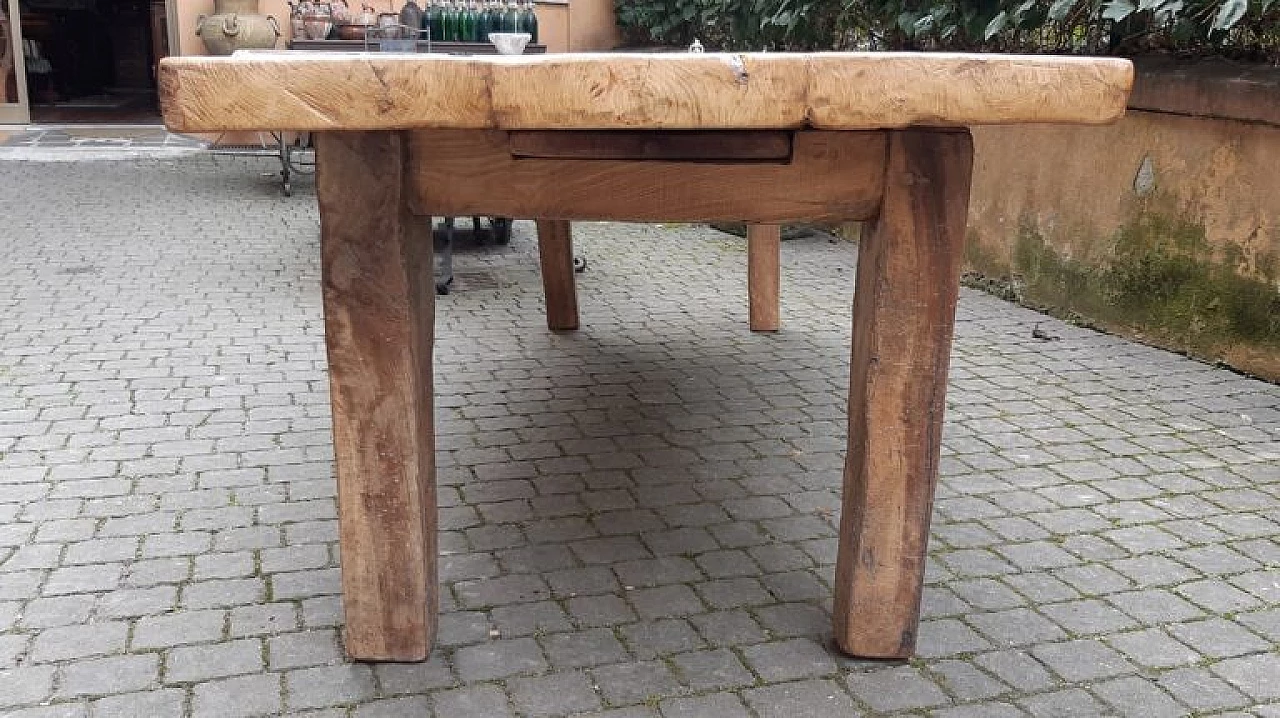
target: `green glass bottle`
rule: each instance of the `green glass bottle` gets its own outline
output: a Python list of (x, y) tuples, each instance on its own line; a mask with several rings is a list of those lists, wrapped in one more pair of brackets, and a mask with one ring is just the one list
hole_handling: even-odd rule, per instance
[(471, 5), (464, 1), (461, 5), (460, 10), (459, 34), (458, 41), (463, 42), (471, 42), (474, 36), (475, 30), (475, 14)]
[(447, 42), (456, 42), (457, 38), (459, 17), (456, 6), (451, 0), (446, 0), (442, 15), (442, 26), (443, 34), (442, 41)]
[(487, 42), (487, 35), (489, 31), (489, 15), (487, 6), (483, 3), (476, 5), (476, 27), (474, 36), (471, 41), (479, 43)]
[(520, 32), (519, 27), (519, 12), (514, 0), (510, 0), (505, 8), (503, 19), (503, 31), (510, 33)]
[(520, 32), (528, 33), (531, 37), (530, 44), (538, 44), (538, 21), (535, 10), (533, 0), (526, 0), (523, 14), (521, 15), (522, 25)]
[(439, 0), (432, 0), (424, 14), (424, 29), (429, 31), (428, 35), (433, 42), (439, 42), (442, 36), (441, 19), (441, 5)]

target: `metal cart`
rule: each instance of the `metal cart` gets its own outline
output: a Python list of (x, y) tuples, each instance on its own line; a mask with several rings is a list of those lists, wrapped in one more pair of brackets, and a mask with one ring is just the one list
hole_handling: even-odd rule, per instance
[(280, 164), (279, 176), (282, 193), (287, 197), (292, 195), (292, 180), (294, 175), (309, 175), (315, 172), (314, 151), (309, 133), (289, 133), (281, 131), (258, 133), (259, 142), (255, 145), (229, 145), (222, 143), (222, 135), (211, 145), (210, 152), (215, 155), (226, 156), (247, 156), (275, 158)]

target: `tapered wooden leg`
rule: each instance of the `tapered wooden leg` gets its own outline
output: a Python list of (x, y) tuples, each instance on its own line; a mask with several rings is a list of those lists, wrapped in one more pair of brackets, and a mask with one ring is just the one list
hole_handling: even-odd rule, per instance
[(392, 132), (321, 133), (317, 138), (319, 203), (321, 212), (322, 278), (337, 472), (346, 650), (354, 660), (423, 661), (431, 649), (437, 626), (437, 518), (434, 453), (432, 367), (434, 292), (430, 223), (409, 213), (403, 194), (406, 151), (400, 134)]
[(859, 252), (854, 307), (848, 444), (833, 613), (836, 640), (844, 651), (862, 657), (906, 658), (914, 651), (933, 495), (937, 477), (946, 386), (970, 183), (972, 146), (968, 131), (907, 130), (890, 132), (885, 191), (879, 217), (864, 227)]
[(780, 281), (780, 225), (749, 224), (747, 228), (748, 250), (748, 279), (749, 323), (751, 331), (777, 331), (780, 326), (779, 293)]
[(579, 320), (574, 273), (571, 227), (569, 221), (553, 220), (538, 220), (536, 224), (548, 327), (553, 330), (575, 330), (579, 328)]

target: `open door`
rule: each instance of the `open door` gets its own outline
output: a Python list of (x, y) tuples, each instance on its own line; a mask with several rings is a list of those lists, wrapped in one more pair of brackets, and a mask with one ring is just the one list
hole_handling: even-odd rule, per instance
[(18, 0), (0, 0), (0, 124), (28, 124), (29, 115), (23, 47), (18, 6)]

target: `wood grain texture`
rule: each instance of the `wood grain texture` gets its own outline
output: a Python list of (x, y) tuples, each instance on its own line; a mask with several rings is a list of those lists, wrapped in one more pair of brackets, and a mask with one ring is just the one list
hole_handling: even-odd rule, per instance
[(479, 57), (305, 52), (244, 52), (228, 57), (164, 58), (159, 77), (162, 110), (171, 131), (390, 129), (872, 129), (927, 125), (964, 125), (1025, 122), (1106, 123), (1121, 117), (1134, 74), (1128, 60), (1109, 58), (912, 53), (572, 54)]
[(575, 330), (579, 328), (579, 321), (573, 261), (571, 226), (567, 220), (537, 220), (536, 225), (537, 229), (540, 265), (543, 284), (548, 328), (555, 330)]
[(796, 132), (790, 163), (696, 162), (636, 160), (592, 160), (513, 158), (505, 131), (421, 130), (409, 133), (412, 163), (408, 180), (414, 208), (424, 214), (465, 216), (485, 214), (521, 218), (651, 221), (747, 221), (769, 223), (801, 219), (859, 219), (871, 216), (880, 203), (885, 143), (883, 132)]
[(780, 327), (780, 248), (781, 226), (774, 224), (765, 225), (751, 224), (747, 228), (749, 326), (752, 331), (777, 331)]
[(508, 132), (510, 153), (517, 158), (710, 161), (717, 160), (752, 161), (785, 161), (791, 158), (793, 132), (773, 130), (688, 130), (684, 131), (616, 130), (518, 130)]
[(402, 180), (407, 156), (402, 137), (396, 133), (326, 133), (316, 136), (319, 159), (317, 181), (321, 219), (322, 280), (337, 472), (346, 651), (355, 660), (424, 661), (431, 647), (437, 624), (437, 519), (433, 428), (432, 355), (434, 312), (432, 244), (427, 223), (407, 212)]
[(966, 220), (972, 162), (972, 142), (967, 131), (909, 130), (890, 132), (884, 203), (877, 219), (865, 226), (860, 245), (855, 290), (849, 408), (849, 432), (833, 613), (836, 640), (843, 650), (862, 657), (907, 658), (914, 650), (933, 496), (937, 477), (948, 368)]

